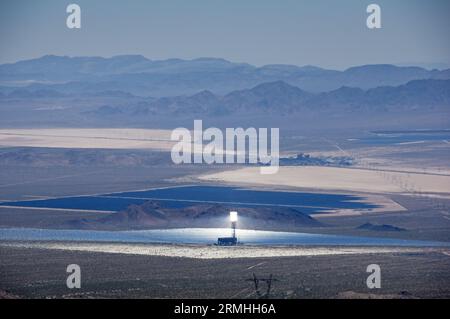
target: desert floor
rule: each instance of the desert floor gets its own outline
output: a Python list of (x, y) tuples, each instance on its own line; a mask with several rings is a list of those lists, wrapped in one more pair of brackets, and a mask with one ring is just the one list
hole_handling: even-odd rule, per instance
[(397, 193), (421, 195), (428, 193), (439, 193), (450, 194), (450, 176), (446, 175), (423, 173), (414, 173), (387, 171), (367, 169), (351, 168), (307, 166), (281, 166), (277, 174), (267, 175), (260, 174), (259, 168), (255, 167), (250, 167), (199, 176), (200, 180), (209, 181), (231, 183), (236, 184), (281, 186), (316, 189), (378, 193)]
[(174, 143), (170, 140), (171, 130), (122, 128), (97, 128), (93, 129), (79, 128), (74, 129), (58, 128), (52, 128), (50, 129), (4, 129), (0, 130), (0, 145), (7, 147), (32, 147), (73, 148), (104, 149), (149, 149), (170, 150)]
[[(0, 246), (0, 253), (0, 290), (10, 295), (31, 298), (256, 298), (253, 279), (253, 273), (259, 278), (267, 278), (272, 274), (274, 279), (271, 297), (276, 298), (450, 298), (450, 258), (445, 251), (370, 253), (354, 255), (334, 255), (283, 257), (216, 259), (204, 259), (92, 252), (71, 250), (53, 250), (49, 249)], [(66, 288), (67, 266), (75, 263), (81, 267), (81, 289), (70, 289)], [(378, 264), (381, 268), (381, 289), (368, 289), (366, 283), (368, 275), (366, 269), (369, 264)]]

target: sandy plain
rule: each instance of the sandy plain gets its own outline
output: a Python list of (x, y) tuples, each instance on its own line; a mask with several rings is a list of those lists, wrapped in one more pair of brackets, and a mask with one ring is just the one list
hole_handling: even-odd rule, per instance
[(306, 166), (282, 166), (277, 174), (267, 175), (261, 175), (258, 167), (241, 168), (236, 170), (232, 170), (200, 176), (199, 179), (205, 181), (238, 184), (274, 186), (280, 186), (315, 189), (348, 191), (374, 193), (391, 193), (412, 194), (419, 195), (427, 193), (431, 193), (446, 194), (450, 193), (450, 176), (418, 173), (412, 173), (349, 168)]
[(170, 150), (175, 142), (170, 141), (171, 130), (122, 128), (97, 128), (93, 129), (79, 128), (68, 129), (64, 128), (53, 128), (49, 129), (4, 129), (0, 130), (0, 145), (7, 147), (38, 147), (61, 148), (78, 148), (101, 149), (147, 149)]

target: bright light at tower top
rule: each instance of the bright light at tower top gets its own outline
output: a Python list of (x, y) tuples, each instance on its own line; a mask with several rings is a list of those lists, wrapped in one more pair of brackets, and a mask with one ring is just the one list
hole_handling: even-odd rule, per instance
[(233, 222), (237, 222), (238, 218), (238, 213), (235, 211), (231, 211), (230, 214), (230, 221)]

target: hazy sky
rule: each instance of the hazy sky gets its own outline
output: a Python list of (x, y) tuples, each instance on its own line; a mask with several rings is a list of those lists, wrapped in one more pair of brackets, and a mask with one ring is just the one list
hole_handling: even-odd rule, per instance
[[(0, 0), (0, 64), (50, 54), (76, 56), (82, 55), (97, 56), (109, 56), (121, 54), (141, 54), (151, 59), (212, 57), (221, 57), (238, 62), (246, 62), (257, 65), (277, 63), (343, 68), (354, 65), (377, 63), (450, 63), (450, 1), (446, 0), (237, 0), (71, 0)], [(371, 3), (378, 3), (382, 9), (382, 30), (369, 30), (366, 26), (366, 6)], [(82, 11), (82, 27), (79, 31), (66, 28), (66, 6), (71, 3), (80, 4)]]

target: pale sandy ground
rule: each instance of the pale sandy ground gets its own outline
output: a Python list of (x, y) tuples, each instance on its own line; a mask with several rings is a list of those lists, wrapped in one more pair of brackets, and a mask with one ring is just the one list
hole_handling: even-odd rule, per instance
[(445, 194), (450, 193), (450, 176), (446, 176), (426, 174), (383, 171), (378, 171), (361, 169), (311, 166), (281, 166), (277, 174), (267, 175), (261, 175), (258, 167), (251, 167), (205, 175), (199, 177), (200, 180), (218, 182), (222, 182), (235, 184), (284, 186), (291, 187), (330, 190), (351, 191), (373, 193), (399, 193), (419, 195), (423, 193), (432, 193)]
[(109, 243), (81, 243), (73, 242), (47, 243), (16, 242), (12, 243), (0, 243), (0, 246), (9, 247), (75, 251), (96, 252), (139, 255), (178, 257), (201, 259), (253, 258), (268, 257), (309, 256), (344, 255), (373, 254), (400, 253), (415, 253), (427, 251), (442, 251), (444, 249), (396, 247), (391, 248), (375, 247), (312, 247), (250, 246), (220, 247), (216, 246), (194, 245), (141, 244)]
[(55, 129), (4, 129), (0, 130), (0, 145), (15, 147), (19, 146), (28, 147), (78, 148), (122, 149), (147, 149), (170, 150), (175, 143), (170, 140), (171, 130), (135, 129), (113, 129), (109, 128), (101, 129), (91, 129), (77, 128), (71, 129), (57, 128)]
[[(98, 128), (94, 129), (74, 128), (69, 129), (61, 128), (54, 128), (50, 129), (6, 129), (0, 130), (0, 146), (7, 147), (67, 148), (92, 149), (144, 149), (166, 151), (171, 151), (174, 145), (178, 144), (178, 139), (171, 140), (172, 130), (144, 129), (128, 129)], [(197, 142), (183, 142), (184, 153), (202, 153), (201, 141)], [(238, 152), (229, 152), (223, 149), (215, 149), (216, 154), (221, 155), (229, 153), (240, 153)], [(198, 144), (199, 148), (193, 146)]]
[(314, 218), (322, 218), (341, 216), (358, 216), (368, 214), (387, 212), (391, 213), (407, 211), (407, 209), (391, 199), (381, 195), (366, 194), (362, 195), (363, 199), (354, 202), (363, 202), (369, 204), (374, 204), (379, 207), (367, 209), (339, 209), (327, 211), (327, 213), (319, 214), (314, 214)]
[[(355, 159), (354, 167), (366, 169), (375, 169), (389, 171), (394, 171), (420, 173), (425, 173), (443, 175), (450, 175), (450, 169), (445, 155), (449, 150), (449, 145), (448, 141), (432, 141), (421, 144), (406, 144), (385, 146), (367, 147), (356, 149), (348, 149), (344, 150), (341, 146), (335, 145), (336, 150), (332, 151), (309, 152), (310, 155), (319, 157), (322, 156), (348, 156)], [(435, 152), (442, 152), (442, 158), (433, 158), (429, 155), (431, 158), (410, 156), (413, 154), (435, 154)], [(296, 152), (291, 152), (290, 155), (296, 155)]]

